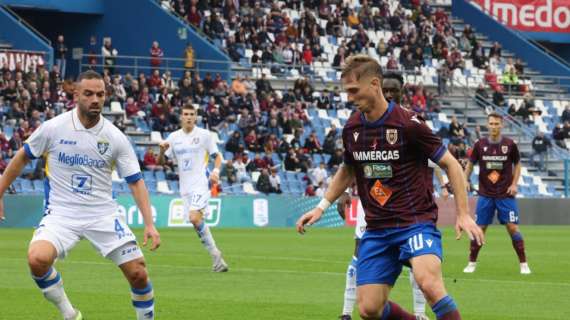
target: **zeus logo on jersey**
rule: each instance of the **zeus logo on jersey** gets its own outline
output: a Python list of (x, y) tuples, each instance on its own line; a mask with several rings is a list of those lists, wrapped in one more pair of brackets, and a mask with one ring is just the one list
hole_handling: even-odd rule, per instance
[(72, 167), (75, 166), (84, 166), (96, 168), (100, 169), (105, 167), (106, 163), (104, 160), (100, 160), (91, 158), (87, 155), (83, 155), (77, 154), (69, 155), (64, 152), (59, 152), (58, 157), (59, 162)]
[(384, 150), (382, 151), (354, 151), (353, 154), (354, 159), (358, 161), (366, 161), (377, 160), (384, 161), (393, 160), (397, 160), (401, 157), (399, 155), (399, 150)]

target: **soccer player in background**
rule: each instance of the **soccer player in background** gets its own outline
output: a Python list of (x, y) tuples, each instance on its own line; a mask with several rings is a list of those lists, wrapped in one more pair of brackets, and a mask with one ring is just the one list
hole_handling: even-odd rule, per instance
[[(512, 139), (501, 136), (501, 130), (503, 126), (503, 117), (496, 113), (490, 113), (488, 117), (488, 124), (489, 136), (480, 139), (475, 144), (465, 171), (468, 186), (474, 164), (479, 164), (479, 196), (476, 209), (476, 222), (485, 232), (489, 224), (492, 223), (497, 210), (499, 222), (504, 225), (512, 240), (512, 244), (519, 259), (521, 274), (531, 274), (526, 258), (524, 240), (518, 226), (519, 220), (519, 212), (515, 198), (517, 191), (517, 185), (521, 172), (520, 156), (517, 144)], [(471, 241), (470, 248), (469, 263), (464, 269), (464, 273), (472, 273), (476, 270), (478, 254), (481, 248), (481, 244)]]
[(196, 126), (197, 112), (191, 104), (187, 104), (181, 108), (181, 129), (171, 133), (166, 140), (160, 143), (159, 163), (164, 166), (165, 156), (175, 161), (178, 165), (178, 171), (180, 183), (180, 192), (184, 206), (184, 211), (188, 216), (201, 242), (212, 258), (213, 264), (212, 271), (217, 272), (228, 272), (228, 265), (224, 260), (221, 252), (217, 247), (211, 232), (204, 220), (204, 216), (207, 212), (210, 195), (210, 190), (208, 185), (208, 163), (210, 155), (215, 157), (215, 167), (209, 176), (211, 183), (218, 183), (222, 157), (210, 131)]
[(347, 188), (355, 177), (359, 196), (363, 206), (367, 227), (360, 244), (357, 268), (357, 293), (360, 316), (364, 319), (406, 319), (415, 320), (415, 316), (406, 312), (394, 302), (388, 301), (389, 294), (404, 265), (410, 265), (414, 271), (414, 277), (439, 320), (461, 319), (455, 303), (445, 290), (441, 270), (442, 250), (440, 232), (436, 229), (437, 209), (431, 190), (433, 185), (428, 158), (445, 169), (455, 192), (457, 211), (456, 233), (459, 239), (462, 231), (466, 231), (470, 238), (482, 243), (484, 239), (483, 233), (468, 213), (465, 181), (461, 167), (437, 137), (419, 116), (392, 103), (387, 102), (382, 91), (382, 72), (379, 64), (376, 60), (365, 55), (355, 55), (346, 60), (341, 76), (344, 88), (348, 94), (348, 100), (354, 104), (358, 111), (352, 114), (343, 130), (344, 162), (335, 175), (324, 197), (317, 206), (299, 218), (296, 227), (298, 232), (305, 233), (305, 225), (311, 225), (320, 219), (323, 213)]
[(76, 108), (45, 122), (36, 130), (17, 153), (0, 179), (0, 218), (3, 217), (3, 194), (31, 159), (46, 157), (46, 195), (44, 216), (35, 231), (28, 250), (28, 263), (34, 280), (47, 300), (56, 306), (65, 320), (82, 320), (82, 313), (73, 307), (65, 293), (62, 278), (53, 265), (57, 258), (63, 259), (82, 238), (87, 239), (101, 255), (115, 263), (121, 270), (131, 286), (132, 302), (138, 319), (154, 319), (154, 300), (152, 286), (148, 276), (143, 255), (134, 235), (125, 222), (125, 217), (117, 214), (117, 205), (112, 196), (112, 173), (114, 166), (128, 184), (143, 217), (145, 226), (143, 247), (147, 244), (148, 237), (152, 239), (151, 251), (160, 246), (160, 237), (153, 223), (148, 193), (143, 180), (137, 158), (126, 136), (108, 120), (102, 117), (101, 113), (105, 99), (105, 85), (102, 76), (93, 71), (86, 71), (79, 76), (74, 93)]

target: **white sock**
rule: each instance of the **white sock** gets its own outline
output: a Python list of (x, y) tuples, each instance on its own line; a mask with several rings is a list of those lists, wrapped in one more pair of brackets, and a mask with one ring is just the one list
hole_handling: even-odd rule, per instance
[(41, 277), (32, 276), (38, 286), (42, 291), (45, 298), (52, 303), (58, 308), (64, 319), (69, 319), (75, 316), (76, 312), (69, 300), (64, 290), (63, 286), (63, 282), (59, 273), (52, 266), (45, 275)]
[(356, 276), (357, 268), (356, 270), (357, 262), (357, 258), (353, 256), (351, 263), (348, 266), (346, 276), (346, 283), (344, 296), (343, 315), (352, 315), (353, 310), (356, 299)]
[(139, 289), (131, 288), (132, 302), (136, 312), (137, 320), (154, 320), (154, 298), (152, 285), (149, 281), (147, 287), (143, 289)]
[(409, 276), (411, 285), (412, 285), (413, 306), (415, 315), (425, 315), (425, 311), (426, 301), (425, 297), (419, 287), (415, 279), (413, 274), (412, 269), (410, 269)]
[(199, 226), (195, 227), (195, 229), (203, 245), (212, 257), (213, 256), (218, 252), (215, 242), (208, 226), (202, 221), (202, 222)]

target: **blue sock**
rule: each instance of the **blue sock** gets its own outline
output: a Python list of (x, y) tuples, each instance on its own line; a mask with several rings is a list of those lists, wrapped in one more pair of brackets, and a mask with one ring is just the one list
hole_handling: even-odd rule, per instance
[(511, 237), (513, 241), (518, 241), (523, 240), (523, 237), (521, 233), (519, 232), (517, 232), (513, 234), (512, 233)]
[(380, 320), (386, 320), (388, 316), (389, 316), (391, 312), (391, 308), (390, 303), (386, 303), (383, 309), (382, 316), (381, 314)]
[(154, 297), (152, 284), (149, 281), (146, 288), (141, 289), (131, 288), (132, 303), (135, 309), (137, 316), (137, 320), (150, 319), (154, 319)]
[(432, 310), (436, 315), (438, 319), (442, 318), (444, 315), (457, 309), (457, 307), (453, 299), (449, 296), (446, 296), (440, 300), (432, 306)]

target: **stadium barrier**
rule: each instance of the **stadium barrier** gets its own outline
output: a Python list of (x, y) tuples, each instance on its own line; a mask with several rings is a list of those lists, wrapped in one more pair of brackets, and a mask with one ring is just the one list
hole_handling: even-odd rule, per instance
[[(206, 216), (205, 220), (207, 224), (213, 227), (238, 227), (243, 228), (266, 227), (293, 227), (297, 219), (305, 212), (316, 206), (320, 198), (316, 197), (298, 197), (271, 195), (254, 196), (225, 196), (209, 199), (209, 212)], [(519, 199), (519, 206), (522, 224), (532, 224), (549, 225), (570, 224), (570, 216), (567, 212), (569, 200), (565, 199), (526, 199)], [(6, 195), (5, 202), (6, 221), (0, 224), (0, 228), (10, 227), (25, 228), (37, 226), (43, 214), (43, 197), (39, 195)], [(191, 227), (190, 223), (185, 218), (182, 201), (178, 196), (152, 196), (152, 213), (157, 227), (162, 228)], [(119, 205), (118, 212), (124, 216), (127, 223), (132, 227), (143, 227), (143, 221), (132, 196), (120, 196), (116, 199)], [(354, 225), (356, 216), (356, 204), (347, 211), (347, 222), (343, 221), (338, 214), (335, 205), (331, 206), (320, 221), (314, 226), (319, 227), (338, 227), (346, 225)], [(437, 199), (439, 210), (439, 226), (453, 225), (455, 220), (455, 205), (452, 199), (445, 200)], [(470, 198), (469, 205), (473, 212), (475, 206), (476, 198)], [(549, 208), (547, 213), (543, 208)]]

